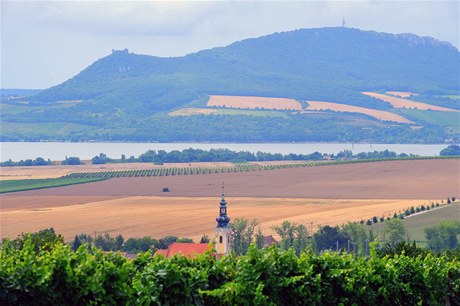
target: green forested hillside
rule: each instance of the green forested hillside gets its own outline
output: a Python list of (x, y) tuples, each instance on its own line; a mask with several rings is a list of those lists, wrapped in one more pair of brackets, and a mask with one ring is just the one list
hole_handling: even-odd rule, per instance
[[(451, 137), (442, 126), (431, 126), (426, 130), (411, 132), (408, 126), (385, 123), (351, 114), (337, 115), (309, 114), (306, 119), (288, 113), (288, 118), (253, 118), (249, 116), (213, 116), (206, 118), (168, 118), (166, 113), (183, 107), (205, 106), (208, 95), (232, 95), (294, 98), (300, 101), (315, 100), (349, 104), (383, 110), (391, 109), (391, 104), (360, 94), (361, 91), (378, 91), (393, 90), (417, 92), (436, 101), (436, 96), (444, 95), (443, 100), (453, 108), (458, 102), (447, 97), (458, 95), (460, 85), (458, 73), (460, 67), (459, 52), (455, 47), (431, 38), (419, 37), (411, 34), (397, 35), (347, 28), (320, 28), (285, 32), (237, 42), (225, 47), (202, 51), (182, 57), (166, 58), (133, 54), (126, 50), (117, 51), (97, 61), (74, 77), (57, 86), (52, 87), (24, 100), (2, 101), (9, 104), (7, 109), (2, 105), (2, 124), (6, 125), (1, 140), (29, 140), (36, 137), (40, 139), (109, 140), (115, 139), (132, 140), (171, 141), (191, 140), (197, 141), (352, 141), (441, 142)], [(52, 123), (79, 125), (78, 130), (58, 134), (51, 132), (37, 135), (36, 131), (28, 130), (23, 124), (47, 124)], [(358, 133), (353, 129), (357, 125), (364, 132)], [(242, 127), (247, 128), (239, 134), (233, 133)], [(324, 117), (328, 117), (328, 127), (324, 125)], [(22, 110), (11, 108), (11, 103)], [(12, 129), (13, 124), (21, 129)], [(81, 125), (89, 127), (87, 132)]]

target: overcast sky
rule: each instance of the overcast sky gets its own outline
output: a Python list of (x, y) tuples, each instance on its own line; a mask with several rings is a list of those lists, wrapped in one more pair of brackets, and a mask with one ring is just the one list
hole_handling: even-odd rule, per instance
[(204, 49), (227, 45), (238, 40), (302, 28), (341, 26), (343, 16), (348, 27), (391, 33), (412, 33), (423, 36), (431, 36), (459, 47), (459, 1), (315, 1), (298, 1), (294, 2), (278, 1), (184, 1), (180, 2), (166, 1), (159, 2), (149, 1), (5, 1), (1, 0), (1, 88), (46, 88), (61, 83), (75, 75), (98, 59), (111, 53), (112, 49), (128, 49), (133, 53), (161, 56), (180, 56)]

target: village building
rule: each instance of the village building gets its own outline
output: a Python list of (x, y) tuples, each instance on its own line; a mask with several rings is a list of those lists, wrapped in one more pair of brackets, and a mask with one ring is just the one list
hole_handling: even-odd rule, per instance
[(211, 250), (211, 245), (204, 243), (181, 243), (175, 242), (169, 245), (168, 249), (161, 249), (156, 251), (155, 255), (161, 255), (167, 258), (171, 257), (175, 255), (180, 254), (186, 257), (192, 258), (192, 259), (196, 256), (201, 254), (205, 254), (207, 251)]
[(203, 254), (210, 251), (217, 257), (230, 254), (231, 252), (231, 228), (229, 224), (230, 220), (227, 214), (227, 204), (224, 193), (224, 189), (222, 186), (222, 194), (219, 209), (219, 215), (216, 219), (217, 223), (215, 230), (215, 235), (213, 244), (199, 243), (179, 243), (175, 242), (169, 245), (168, 249), (164, 250), (158, 250), (154, 255), (161, 255), (168, 258), (178, 254), (188, 257), (193, 258), (198, 255)]
[(273, 245), (278, 245), (278, 241), (271, 235), (267, 236), (264, 236), (263, 239), (263, 247), (266, 248), (267, 248)]

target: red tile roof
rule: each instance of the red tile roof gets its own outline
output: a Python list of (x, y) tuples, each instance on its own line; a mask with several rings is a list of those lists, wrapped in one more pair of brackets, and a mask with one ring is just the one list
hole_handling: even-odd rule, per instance
[(162, 255), (168, 258), (180, 253), (184, 256), (192, 258), (194, 258), (196, 255), (203, 254), (212, 248), (207, 244), (195, 243), (179, 243), (175, 242), (170, 245), (167, 250), (159, 250), (154, 254), (157, 255)]
[(267, 247), (272, 245), (275, 244), (277, 245), (278, 243), (275, 238), (271, 235), (267, 236), (262, 237), (264, 238), (264, 246)]

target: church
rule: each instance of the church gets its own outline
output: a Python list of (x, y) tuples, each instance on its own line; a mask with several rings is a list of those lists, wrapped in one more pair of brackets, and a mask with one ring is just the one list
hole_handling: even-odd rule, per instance
[(161, 255), (167, 258), (171, 257), (177, 254), (181, 254), (187, 257), (193, 258), (197, 255), (203, 254), (210, 250), (217, 257), (230, 254), (231, 252), (231, 229), (229, 224), (230, 220), (227, 214), (227, 204), (224, 193), (224, 187), (222, 187), (222, 194), (219, 209), (219, 215), (216, 219), (217, 223), (213, 244), (197, 243), (180, 243), (174, 242), (165, 250), (158, 250), (154, 255)]

